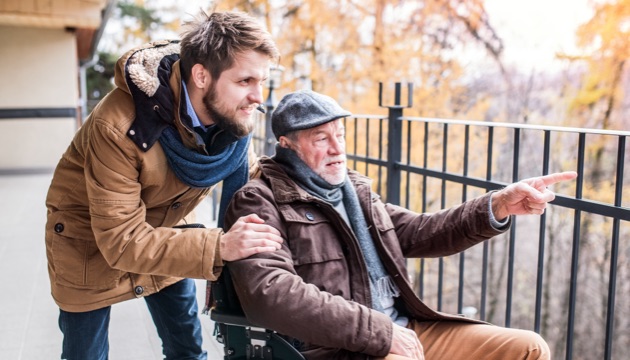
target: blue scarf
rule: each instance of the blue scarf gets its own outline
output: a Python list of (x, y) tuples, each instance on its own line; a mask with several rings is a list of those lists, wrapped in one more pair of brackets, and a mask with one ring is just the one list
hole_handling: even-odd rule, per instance
[(227, 206), (235, 192), (247, 182), (249, 177), (248, 164), (248, 149), (251, 138), (251, 134), (230, 144), (217, 154), (210, 155), (202, 154), (184, 146), (179, 134), (174, 127), (169, 126), (162, 133), (159, 139), (170, 166), (177, 178), (187, 185), (194, 188), (208, 188), (223, 181), (221, 198), (217, 223), (219, 227), (223, 227), (223, 220)]

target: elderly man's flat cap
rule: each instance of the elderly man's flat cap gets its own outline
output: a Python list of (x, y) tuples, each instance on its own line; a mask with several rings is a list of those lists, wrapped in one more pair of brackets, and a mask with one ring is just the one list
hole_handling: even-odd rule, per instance
[(279, 103), (272, 115), (272, 130), (277, 139), (291, 132), (301, 130), (313, 128), (339, 118), (350, 116), (351, 113), (343, 109), (335, 100), (328, 96), (308, 90), (303, 90), (287, 94)]

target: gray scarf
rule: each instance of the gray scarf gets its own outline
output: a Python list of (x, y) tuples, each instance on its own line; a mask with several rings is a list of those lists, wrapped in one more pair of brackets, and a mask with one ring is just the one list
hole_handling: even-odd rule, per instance
[(342, 216), (349, 224), (358, 240), (369, 274), (373, 309), (383, 312), (393, 297), (399, 297), (399, 290), (386, 271), (379, 257), (370, 233), (354, 187), (347, 176), (345, 181), (337, 185), (332, 185), (323, 179), (301, 160), (295, 152), (277, 145), (274, 160), (282, 165), (287, 174), (301, 187), (310, 194), (331, 203), (336, 209), (344, 209), (348, 217)]

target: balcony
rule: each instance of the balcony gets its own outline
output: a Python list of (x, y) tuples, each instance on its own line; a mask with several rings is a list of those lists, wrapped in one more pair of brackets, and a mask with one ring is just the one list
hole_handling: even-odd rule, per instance
[[(499, 325), (535, 330), (549, 342), (554, 359), (621, 359), (630, 344), (630, 204), (630, 170), (626, 165), (630, 132), (518, 124), (404, 117), (404, 108), (410, 106), (411, 96), (404, 105), (401, 100), (402, 87), (396, 83), (394, 101), (385, 116), (357, 115), (345, 119), (348, 163), (350, 167), (373, 178), (373, 191), (381, 195), (384, 201), (404, 206), (418, 212), (432, 212), (449, 207), (524, 178), (571, 170), (578, 172), (576, 181), (553, 186), (556, 197), (543, 216), (517, 216), (509, 232), (454, 256), (444, 258), (409, 260), (410, 278), (418, 295), (429, 305), (441, 311), (463, 314)], [(261, 124), (254, 138), (258, 153), (264, 153), (273, 139)]]

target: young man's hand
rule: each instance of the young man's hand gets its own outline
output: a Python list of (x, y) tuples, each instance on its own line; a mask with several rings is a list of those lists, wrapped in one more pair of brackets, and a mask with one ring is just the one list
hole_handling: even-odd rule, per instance
[(281, 248), (283, 240), (279, 232), (276, 228), (264, 224), (264, 220), (254, 213), (240, 218), (232, 225), (229, 231), (223, 234), (220, 241), (220, 246), (221, 256), (224, 261), (233, 261), (242, 259), (261, 252), (274, 251)]

